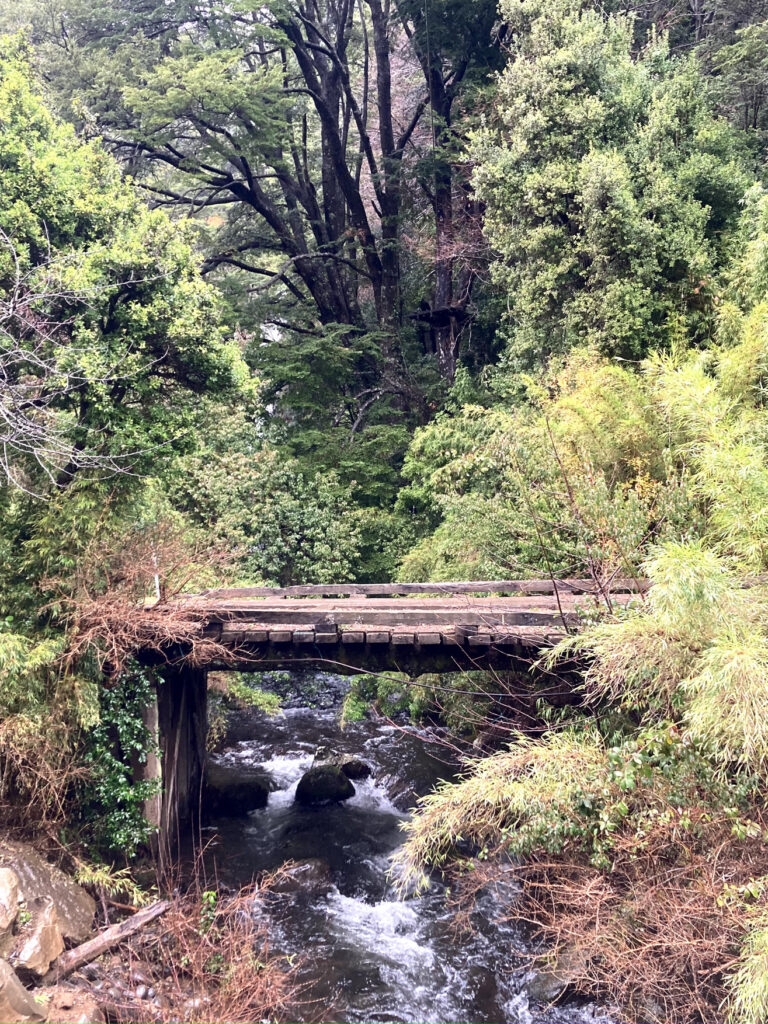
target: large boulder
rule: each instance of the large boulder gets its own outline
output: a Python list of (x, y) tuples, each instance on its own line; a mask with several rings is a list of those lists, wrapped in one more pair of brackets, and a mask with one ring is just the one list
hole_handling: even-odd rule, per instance
[(267, 805), (269, 794), (275, 787), (274, 782), (267, 772), (257, 769), (230, 766), (218, 764), (209, 764), (206, 769), (203, 797), (203, 809), (206, 815), (241, 816)]
[(586, 965), (585, 955), (581, 952), (567, 948), (559, 954), (557, 958), (548, 963), (544, 962), (540, 968), (532, 973), (526, 983), (525, 988), (530, 1000), (543, 1005), (552, 1003), (562, 995), (568, 987), (578, 980)]
[(56, 909), (59, 928), (65, 940), (74, 944), (82, 943), (90, 935), (95, 911), (95, 903), (92, 897), (56, 866), (49, 863), (28, 844), (3, 839), (0, 843), (0, 865), (12, 868), (18, 878), (20, 898), (29, 906), (38, 898), (51, 897)]
[(13, 970), (6, 961), (0, 959), (0, 1020), (5, 1024), (38, 1024), (45, 1020), (45, 1011), (21, 983)]
[(355, 795), (356, 791), (351, 781), (337, 765), (331, 764), (322, 764), (311, 768), (303, 775), (296, 790), (295, 799), (297, 803), (307, 806), (316, 806), (334, 802), (341, 802)]
[(39, 897), (27, 905), (31, 913), (31, 921), (21, 930), (18, 943), (11, 958), (15, 968), (25, 977), (29, 975), (40, 977), (46, 974), (52, 963), (64, 950), (64, 943), (59, 925), (55, 904), (51, 898)]
[(17, 917), (19, 898), (19, 880), (15, 871), (7, 867), (0, 867), (0, 936), (12, 927)]

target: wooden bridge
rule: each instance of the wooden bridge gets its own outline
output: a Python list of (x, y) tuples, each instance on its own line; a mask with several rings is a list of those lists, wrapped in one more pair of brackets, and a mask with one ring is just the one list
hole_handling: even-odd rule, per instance
[[(156, 645), (148, 643), (145, 661), (159, 668), (158, 701), (146, 711), (146, 724), (157, 736), (162, 756), (138, 768), (137, 778), (162, 778), (162, 795), (147, 803), (147, 817), (156, 824), (166, 849), (199, 806), (207, 730), (207, 670), (216, 669), (251, 672), (313, 665), (337, 672), (400, 671), (413, 677), (426, 673), (492, 668), (509, 671), (527, 671), (538, 655), (577, 628), (582, 614), (641, 599), (648, 583), (638, 580), (613, 580), (608, 587), (583, 578), (557, 581), (541, 579), (447, 583), (309, 585), (280, 588), (253, 587), (215, 590), (156, 606), (143, 614), (149, 638), (154, 627), (162, 636), (165, 621), (194, 623), (193, 638), (169, 645), (160, 658)], [(202, 661), (195, 653), (194, 637), (203, 641), (211, 656)]]
[(511, 661), (527, 661), (578, 627), (581, 612), (624, 603), (647, 588), (643, 581), (617, 580), (602, 590), (591, 580), (519, 580), (446, 583), (314, 585), (279, 588), (252, 587), (210, 591), (192, 600), (202, 619), (204, 636), (222, 645), (237, 668), (245, 671), (294, 666), (302, 662), (325, 663), (345, 672), (390, 669), (414, 675), (494, 666), (511, 667)]

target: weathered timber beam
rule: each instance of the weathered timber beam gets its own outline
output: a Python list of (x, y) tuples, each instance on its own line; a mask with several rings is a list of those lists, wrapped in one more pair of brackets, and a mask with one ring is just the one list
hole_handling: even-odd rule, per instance
[(388, 635), (381, 638), (381, 642), (321, 646), (315, 645), (269, 644), (252, 647), (246, 644), (234, 653), (234, 660), (213, 666), (228, 671), (246, 671), (294, 670), (300, 666), (323, 668), (343, 674), (355, 674), (372, 671), (398, 671), (415, 678), (426, 673), (439, 673), (486, 669), (527, 672), (543, 651), (561, 639), (563, 635), (543, 631), (537, 635), (518, 636), (514, 642), (471, 645), (466, 641), (457, 642), (452, 638), (442, 637), (440, 644), (394, 644)]
[[(472, 646), (523, 647), (530, 646), (537, 647), (553, 638), (561, 639), (565, 631), (552, 632), (524, 627), (517, 630), (484, 631), (475, 625), (459, 625), (441, 630), (430, 627), (415, 629), (400, 626), (370, 630), (351, 630), (330, 634), (319, 634), (303, 629), (282, 628), (273, 630), (250, 629), (246, 626), (230, 623), (222, 629), (221, 644), (229, 648), (238, 647), (251, 650), (296, 647), (305, 653), (310, 646), (328, 648), (392, 645), (399, 647)], [(322, 657), (326, 650), (316, 656)]]
[[(601, 592), (592, 579), (578, 579), (550, 580), (528, 580), (476, 581), (435, 583), (344, 584), (322, 585), (298, 585), (280, 588), (260, 587), (222, 588), (207, 591), (200, 596), (208, 600), (248, 599), (278, 597), (322, 597), (345, 596), (378, 597), (426, 594), (442, 594), (447, 595), (481, 593), (553, 594), (556, 590), (562, 593), (581, 593), (599, 596)], [(650, 585), (647, 580), (622, 578), (610, 581), (604, 588), (608, 593), (632, 593), (646, 591)]]
[[(459, 608), (438, 610), (405, 608), (400, 612), (370, 610), (355, 607), (348, 609), (336, 608), (326, 614), (324, 625), (377, 626), (393, 628), (403, 626), (451, 626), (455, 624), (468, 624), (494, 626), (507, 625), (562, 625), (563, 618), (558, 611), (545, 609), (519, 610)], [(279, 625), (282, 630), (298, 627), (317, 626), (317, 612), (312, 610), (304, 611), (300, 606), (292, 610), (270, 608), (260, 609), (228, 609), (222, 631), (222, 643), (229, 631), (238, 631), (250, 620), (257, 626), (268, 629), (271, 635)], [(569, 624), (579, 622), (576, 612), (564, 612), (565, 621)], [(323, 637), (334, 637), (333, 632), (323, 632), (316, 628), (317, 642), (327, 642)]]

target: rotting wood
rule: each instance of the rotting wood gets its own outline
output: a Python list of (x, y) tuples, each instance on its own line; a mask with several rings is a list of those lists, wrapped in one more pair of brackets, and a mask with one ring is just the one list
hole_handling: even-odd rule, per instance
[(129, 919), (108, 927), (94, 937), (59, 956), (43, 979), (44, 984), (55, 984), (82, 966), (94, 960), (143, 928), (169, 910), (171, 906), (170, 901), (159, 901), (148, 907), (140, 909)]
[[(448, 625), (460, 623), (482, 625), (545, 625), (562, 621), (560, 614), (556, 609), (508, 610), (499, 605), (495, 608), (456, 607), (451, 609), (430, 609), (412, 608), (397, 612), (387, 610), (366, 612), (355, 608), (334, 610), (332, 625), (367, 626), (411, 626)], [(312, 610), (269, 609), (264, 611), (259, 610), (259, 621), (270, 626), (270, 637), (276, 626), (308, 626), (316, 624), (316, 613)], [(576, 623), (579, 615), (570, 611), (565, 613), (566, 621)], [(315, 625), (316, 636), (335, 636), (335, 631), (319, 631)], [(240, 609), (233, 613), (239, 617), (254, 613), (250, 611)], [(222, 631), (221, 642), (227, 644), (229, 632), (226, 628)]]
[(392, 635), (391, 642), (395, 645), (414, 645), (415, 634), (411, 632), (393, 632)]
[(478, 630), (477, 626), (468, 624), (465, 622), (459, 622), (454, 627), (454, 636), (456, 640), (460, 642), (465, 640), (470, 636), (477, 634)]

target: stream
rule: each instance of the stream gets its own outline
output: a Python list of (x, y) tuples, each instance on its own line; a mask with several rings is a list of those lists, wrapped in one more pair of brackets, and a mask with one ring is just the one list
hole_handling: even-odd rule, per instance
[[(239, 887), (249, 883), (256, 873), (293, 861), (301, 863), (300, 881), (274, 899), (268, 914), (272, 949), (305, 958), (304, 978), (313, 999), (333, 1008), (335, 1022), (430, 1024), (611, 1024), (611, 1019), (593, 1005), (571, 1003), (547, 1008), (535, 1000), (537, 975), (531, 971), (520, 926), (502, 920), (498, 890), (482, 895), (472, 914), (471, 929), (457, 937), (444, 886), (435, 880), (424, 895), (399, 899), (390, 876), (391, 856), (403, 842), (402, 826), (416, 797), (452, 773), (445, 748), (425, 741), (430, 733), (406, 733), (383, 721), (364, 721), (339, 728), (339, 706), (346, 681), (316, 674), (313, 685), (326, 681), (324, 707), (307, 708), (294, 698), (282, 715), (272, 718), (245, 714), (230, 731), (227, 747), (212, 758), (220, 764), (250, 772), (259, 767), (270, 774), (274, 788), (265, 807), (238, 818), (215, 818), (206, 830), (207, 860), (222, 884)], [(308, 808), (294, 803), (295, 788), (319, 747), (362, 758), (373, 768), (370, 778), (354, 782), (356, 794), (344, 803)]]

